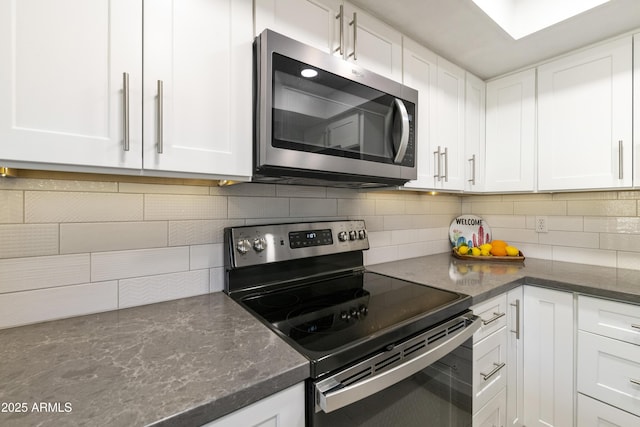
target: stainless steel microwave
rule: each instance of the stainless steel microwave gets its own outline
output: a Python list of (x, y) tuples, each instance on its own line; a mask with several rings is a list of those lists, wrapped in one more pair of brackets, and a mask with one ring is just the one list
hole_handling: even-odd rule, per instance
[(255, 74), (254, 83), (254, 160), (253, 181), (352, 187), (376, 187), (401, 185), (417, 177), (416, 150), (418, 94), (416, 90), (362, 68), (339, 57), (331, 55), (267, 29), (258, 36), (254, 43)]

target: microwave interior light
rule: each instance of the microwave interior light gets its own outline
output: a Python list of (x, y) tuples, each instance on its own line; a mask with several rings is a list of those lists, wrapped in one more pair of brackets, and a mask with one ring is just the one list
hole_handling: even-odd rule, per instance
[(312, 78), (317, 76), (318, 74), (319, 73), (315, 70), (310, 68), (304, 68), (306, 69), (302, 69), (300, 73), (301, 75), (302, 76), (306, 78)]

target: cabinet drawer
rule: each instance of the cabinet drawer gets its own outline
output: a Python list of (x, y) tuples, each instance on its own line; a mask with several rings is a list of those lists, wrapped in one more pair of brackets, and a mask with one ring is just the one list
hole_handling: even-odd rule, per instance
[(488, 401), (502, 389), (506, 387), (506, 359), (507, 333), (506, 328), (502, 328), (477, 344), (473, 346), (473, 404), (474, 412), (488, 403)]
[(628, 342), (633, 344), (640, 345), (640, 306), (636, 305), (590, 297), (581, 295), (578, 299), (579, 314), (578, 323), (579, 329), (606, 336)]
[(579, 331), (578, 336), (578, 391), (616, 407), (640, 416), (640, 346), (634, 345), (587, 332)]
[(472, 424), (473, 427), (501, 427), (506, 426), (506, 389), (503, 389), (495, 396), (483, 407), (479, 411), (473, 415)]
[(474, 335), (473, 339), (474, 343), (477, 343), (494, 332), (506, 326), (507, 301), (506, 293), (472, 307), (473, 312), (482, 319), (482, 326)]
[(577, 425), (580, 427), (598, 427), (607, 426), (630, 427), (635, 427), (640, 425), (640, 418), (621, 410), (591, 398), (582, 394), (578, 394), (578, 400)]

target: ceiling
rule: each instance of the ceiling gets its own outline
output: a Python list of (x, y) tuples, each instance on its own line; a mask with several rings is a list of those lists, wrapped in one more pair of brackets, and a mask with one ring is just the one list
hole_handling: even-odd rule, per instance
[(486, 80), (542, 61), (601, 40), (640, 28), (640, 0), (614, 0), (519, 40), (514, 40), (470, 0), (350, 0), (356, 5), (398, 29), (404, 34), (449, 60)]

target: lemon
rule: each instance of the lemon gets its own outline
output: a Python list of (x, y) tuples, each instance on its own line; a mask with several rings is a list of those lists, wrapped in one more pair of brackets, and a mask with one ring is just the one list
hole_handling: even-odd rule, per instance
[(475, 256), (479, 256), (481, 254), (481, 250), (479, 248), (475, 247), (474, 247), (472, 248), (471, 249), (471, 255)]
[(515, 247), (511, 246), (507, 246), (506, 248), (505, 246), (506, 254), (509, 256), (518, 256), (519, 254), (519, 249)]
[(468, 246), (460, 246), (458, 249), (458, 253), (461, 255), (466, 255), (469, 251), (469, 250)]
[(486, 252), (490, 252), (492, 248), (492, 245), (488, 243), (486, 243), (484, 244), (479, 246), (480, 250), (486, 250)]
[(480, 250), (480, 255), (483, 256), (491, 256), (490, 251), (485, 248)]

